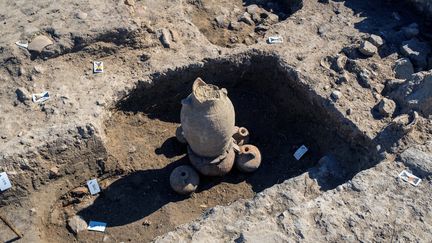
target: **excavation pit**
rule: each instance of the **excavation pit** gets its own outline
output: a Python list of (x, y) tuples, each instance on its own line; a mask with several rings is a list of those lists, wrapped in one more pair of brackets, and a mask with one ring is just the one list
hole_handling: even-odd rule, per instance
[[(154, 74), (150, 83), (142, 82), (126, 97), (118, 103), (111, 116), (105, 123), (106, 143), (110, 159), (116, 162), (124, 171), (123, 175), (101, 182), (103, 191), (97, 199), (87, 198), (68, 209), (82, 216), (86, 221), (94, 220), (108, 223), (109, 230), (117, 241), (136, 240), (148, 241), (196, 218), (207, 209), (217, 205), (227, 205), (237, 200), (250, 198), (265, 189), (306, 172), (313, 167), (318, 168), (318, 161), (325, 155), (331, 155), (340, 162), (341, 168), (336, 170), (339, 176), (332, 176), (327, 180), (317, 179), (323, 190), (331, 189), (347, 180), (364, 164), (366, 154), (365, 145), (367, 140), (336, 110), (330, 101), (314, 93), (292, 68), (281, 62), (278, 57), (268, 54), (248, 54), (227, 59), (207, 60), (202, 64), (198, 64)], [(227, 89), (236, 111), (236, 126), (247, 128), (250, 134), (250, 143), (255, 145), (261, 150), (262, 160), (260, 168), (252, 173), (242, 173), (235, 168), (225, 177), (201, 177), (199, 186), (195, 194), (189, 197), (176, 194), (170, 187), (169, 177), (172, 170), (180, 165), (189, 164), (186, 146), (176, 140), (175, 133), (180, 121), (181, 100), (191, 92), (192, 83), (196, 77), (200, 77), (207, 82)], [(302, 145), (307, 146), (309, 150), (298, 162), (292, 154)], [(83, 241), (96, 237), (95, 232), (84, 232), (77, 236)]]

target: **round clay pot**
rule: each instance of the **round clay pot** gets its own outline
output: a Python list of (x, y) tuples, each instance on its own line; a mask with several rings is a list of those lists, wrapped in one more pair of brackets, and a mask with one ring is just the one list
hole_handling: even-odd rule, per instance
[(196, 155), (203, 157), (215, 158), (224, 153), (230, 145), (234, 128), (235, 116), (234, 108), (229, 98), (228, 98), (226, 89), (221, 89), (214, 85), (207, 84), (198, 77), (194, 82), (191, 94), (186, 99), (182, 100), (181, 119), (181, 125), (183, 130), (183, 134), (190, 147)]
[(213, 158), (203, 157), (199, 156), (193, 152), (188, 145), (188, 156), (192, 165), (202, 174), (208, 176), (222, 176), (230, 172), (234, 164), (235, 154), (234, 150), (231, 146), (223, 155)]
[(248, 143), (249, 141), (249, 131), (244, 127), (237, 127), (237, 129), (233, 135), (233, 137), (236, 142), (236, 144), (240, 146)]
[(181, 126), (177, 127), (175, 135), (176, 135), (176, 139), (181, 143), (186, 144), (187, 142), (185, 138), (184, 139), (183, 131)]
[(186, 165), (183, 165), (178, 167), (173, 170), (170, 176), (170, 184), (173, 190), (178, 193), (181, 194), (189, 194), (195, 191), (197, 188), (199, 184), (199, 176), (197, 172), (190, 166)]
[(245, 145), (240, 146), (240, 151), (237, 155), (236, 161), (236, 165), (239, 170), (243, 172), (252, 172), (256, 170), (260, 166), (261, 162), (261, 154), (259, 150), (256, 146), (247, 144)]

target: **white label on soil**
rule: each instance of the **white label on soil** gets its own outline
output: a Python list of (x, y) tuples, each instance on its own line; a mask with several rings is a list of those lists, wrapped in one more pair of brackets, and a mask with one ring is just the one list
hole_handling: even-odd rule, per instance
[(4, 191), (12, 187), (11, 183), (6, 173), (7, 172), (4, 172), (0, 173), (0, 191)]
[(296, 160), (300, 160), (300, 159), (308, 150), (308, 148), (304, 145), (303, 145), (294, 153), (294, 158), (295, 156)]
[(417, 186), (421, 181), (421, 179), (416, 176), (405, 170), (403, 170), (399, 175), (400, 178), (405, 181), (415, 186)]
[(283, 43), (283, 38), (279, 36), (272, 36), (270, 37), (269, 37), (267, 41), (268, 41), (269, 44), (278, 44)]
[(93, 72), (96, 73), (103, 73), (104, 70), (103, 63), (102, 61), (94, 61), (93, 64)]
[(107, 224), (103, 222), (94, 221), (90, 221), (87, 229), (91, 231), (95, 231), (104, 232), (106, 228), (106, 226)]
[(97, 179), (94, 179), (87, 181), (87, 185), (92, 196), (93, 195), (94, 195), (100, 192), (101, 191), (97, 181)]

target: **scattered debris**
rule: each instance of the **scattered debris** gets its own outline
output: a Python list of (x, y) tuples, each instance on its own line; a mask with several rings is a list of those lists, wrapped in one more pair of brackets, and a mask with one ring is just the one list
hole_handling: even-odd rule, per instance
[(366, 56), (370, 57), (374, 55), (378, 52), (377, 47), (368, 41), (364, 41), (359, 48), (359, 51)]
[(96, 73), (103, 73), (104, 69), (103, 62), (101, 61), (94, 61), (93, 64), (93, 72)]
[(101, 191), (99, 185), (97, 181), (97, 179), (93, 179), (88, 181), (87, 180), (87, 185), (89, 189), (91, 195), (94, 195), (100, 192)]
[(85, 220), (80, 217), (81, 216), (76, 215), (68, 219), (68, 226), (69, 228), (75, 235), (82, 231), (86, 230), (88, 226)]
[(308, 150), (308, 148), (304, 145), (302, 145), (299, 149), (298, 148), (294, 154), (294, 156), (296, 160), (300, 160), (300, 159)]
[(400, 178), (405, 181), (415, 186), (419, 186), (418, 185), (421, 181), (421, 179), (416, 176), (405, 170), (403, 170), (399, 175)]
[(0, 191), (4, 191), (12, 187), (11, 183), (6, 172), (2, 172), (1, 174), (0, 172)]
[(88, 227), (86, 228), (90, 231), (93, 231), (104, 232), (106, 228), (106, 226), (107, 224), (103, 222), (94, 221), (90, 221)]
[(267, 42), (270, 44), (278, 44), (283, 43), (283, 38), (279, 36), (272, 36), (268, 38)]
[(49, 93), (47, 92), (49, 91), (44, 91), (44, 92), (36, 94), (32, 94), (32, 101), (35, 103), (41, 103), (49, 99), (50, 97)]
[(40, 35), (36, 37), (29, 43), (28, 48), (29, 51), (33, 51), (38, 53), (42, 52), (44, 48), (50, 45), (54, 44), (52, 40), (46, 36), (42, 35)]
[(20, 41), (15, 42), (16, 45), (22, 48), (23, 48), (27, 49), (29, 45), (29, 42), (24, 40), (20, 40)]

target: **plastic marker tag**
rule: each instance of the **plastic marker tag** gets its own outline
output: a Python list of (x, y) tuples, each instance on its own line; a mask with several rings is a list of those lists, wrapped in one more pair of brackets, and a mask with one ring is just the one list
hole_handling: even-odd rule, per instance
[(300, 160), (300, 159), (308, 150), (308, 148), (304, 145), (302, 145), (299, 149), (298, 148), (294, 154), (295, 159), (296, 157), (296, 160)]
[(45, 91), (45, 92), (37, 94), (32, 94), (32, 101), (35, 103), (40, 103), (45, 101), (49, 99), (50, 97), (50, 96), (48, 91)]
[(279, 36), (272, 36), (268, 38), (267, 42), (270, 44), (278, 44), (283, 43), (283, 38)]
[(403, 170), (399, 175), (400, 178), (405, 181), (415, 186), (417, 186), (421, 181), (421, 179), (416, 176), (405, 170)]
[(7, 172), (4, 172), (0, 173), (0, 191), (4, 191), (12, 187), (11, 183), (6, 173)]
[(90, 221), (87, 229), (91, 231), (93, 231), (104, 232), (106, 228), (106, 226), (107, 224), (103, 222), (94, 221)]
[(102, 61), (94, 61), (93, 64), (93, 72), (96, 73), (103, 73), (104, 70), (103, 63)]
[(97, 179), (94, 179), (87, 181), (87, 185), (92, 196), (93, 195), (94, 195), (100, 192), (101, 191), (97, 181)]

